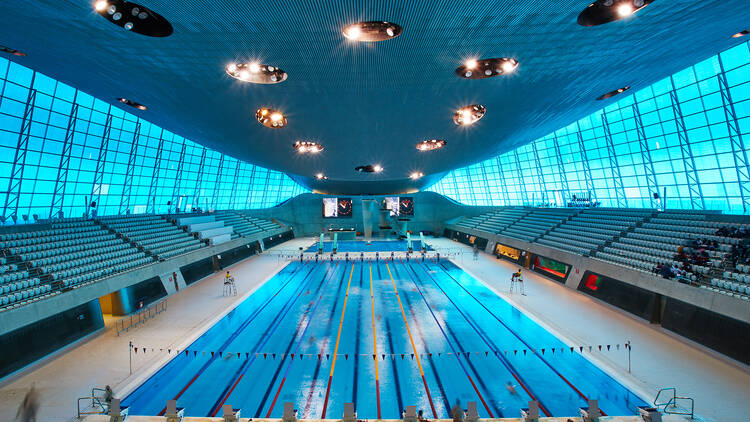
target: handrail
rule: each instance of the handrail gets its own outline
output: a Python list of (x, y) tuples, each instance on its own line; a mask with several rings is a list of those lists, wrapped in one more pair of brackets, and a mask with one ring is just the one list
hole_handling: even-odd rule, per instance
[[(666, 404), (664, 408), (664, 413), (680, 415), (689, 415), (692, 420), (694, 417), (694, 399), (689, 397), (675, 396), (674, 398), (669, 400)], [(671, 409), (678, 409), (677, 404), (677, 399), (690, 400), (691, 404), (690, 411), (684, 410), (686, 411), (669, 410), (671, 404)]]
[[(106, 394), (106, 390), (101, 388), (94, 387), (91, 391), (92, 402), (91, 406), (93, 407), (95, 403), (94, 402), (93, 398), (95, 398), (99, 399), (104, 398), (104, 394)], [(96, 393), (97, 391), (100, 392), (105, 393), (103, 394), (98, 396)]]
[[(654, 406), (657, 407), (665, 405), (672, 401), (676, 398), (676, 388), (674, 387), (669, 387), (667, 388), (663, 388), (659, 390), (653, 402)], [(670, 391), (670, 390), (673, 392), (672, 399), (668, 400), (668, 401), (663, 403), (659, 403), (658, 400), (661, 394), (666, 391)]]
[(161, 313), (166, 311), (167, 307), (167, 300), (165, 298), (137, 311), (130, 315), (116, 321), (116, 328), (118, 337), (123, 332), (125, 332), (150, 319)]
[[(81, 397), (77, 399), (77, 413), (79, 420), (82, 415), (106, 414), (106, 409), (99, 399), (99, 397), (91, 396), (89, 397)], [(91, 408), (95, 408), (96, 403), (102, 409), (99, 411), (81, 411), (81, 405), (80, 407), (81, 400), (91, 400), (92, 402)]]

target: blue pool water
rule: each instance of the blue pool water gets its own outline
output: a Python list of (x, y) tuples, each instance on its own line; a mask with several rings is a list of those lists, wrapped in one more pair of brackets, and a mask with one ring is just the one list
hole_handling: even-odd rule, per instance
[[(382, 252), (405, 252), (408, 250), (406, 241), (400, 240), (395, 240), (391, 241), (385, 240), (374, 240), (368, 243), (363, 241), (338, 241), (338, 252), (373, 252), (377, 251)], [(332, 251), (333, 242), (326, 240), (323, 244), (323, 251), (327, 253)], [(421, 246), (419, 239), (412, 241), (412, 246), (414, 250), (419, 250)], [(317, 252), (318, 248), (317, 242), (307, 249), (306, 252)], [(431, 252), (432, 248), (427, 245), (427, 250)]]
[[(294, 402), (299, 418), (340, 417), (345, 402), (353, 402), (360, 418), (400, 418), (400, 411), (410, 404), (424, 410), (427, 418), (448, 418), (454, 402), (476, 401), (481, 417), (516, 417), (532, 396), (541, 402), (544, 411), (551, 416), (575, 416), (587, 397), (598, 399), (601, 410), (610, 415), (635, 415), (635, 406), (647, 404), (552, 335), (448, 260), (396, 262), (292, 262), (253, 294), (124, 399), (133, 415), (158, 415), (168, 399), (176, 399), (189, 416), (210, 416), (219, 413), (223, 403), (242, 409), (243, 417), (281, 417), (284, 402)], [(514, 395), (506, 387), (506, 382), (516, 386)]]

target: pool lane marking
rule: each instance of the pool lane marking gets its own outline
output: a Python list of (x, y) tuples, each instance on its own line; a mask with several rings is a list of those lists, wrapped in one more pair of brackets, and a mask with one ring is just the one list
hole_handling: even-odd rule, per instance
[[(524, 344), (527, 348), (576, 392), (582, 398), (588, 402), (589, 398), (585, 395), (568, 380), (533, 348), (517, 333), (506, 324), (463, 286), (456, 278), (451, 275), (447, 269), (442, 264), (438, 264), (434, 261), (432, 262), (440, 266), (445, 274), (447, 275), (478, 303), (499, 322)], [(606, 413), (600, 409), (601, 413), (606, 417)]]
[(404, 320), (408, 335), (413, 349), (420, 373), (432, 411), (434, 419), (438, 418), (426, 380), (418, 353), (413, 339), (400, 297), (393, 277), (387, 262), (385, 264), (394, 289), (395, 294), (399, 304), (402, 316)]
[[(405, 409), (401, 390), (399, 373), (395, 360), (392, 361), (391, 370), (392, 370), (395, 389), (397, 408), (397, 412), (400, 412)], [(385, 325), (385, 333), (388, 344), (387, 350), (393, 351), (394, 349), (392, 333), (389, 316), (386, 312), (383, 317)], [(378, 280), (382, 280), (381, 266), (376, 263), (376, 267), (378, 275)]]
[[(430, 368), (435, 378), (435, 382), (437, 385), (441, 395), (442, 400), (446, 410), (446, 414), (451, 415), (452, 406), (448, 399), (448, 395), (446, 392), (438, 370), (428, 344), (425, 339), (423, 331), (418, 317), (414, 310), (414, 307), (410, 299), (408, 294), (404, 294), (404, 299), (407, 307), (413, 320), (415, 330), (423, 344), (424, 351), (427, 355), (427, 359), (430, 363)], [(399, 272), (398, 267), (394, 266), (393, 270), (396, 277), (401, 278)]]
[[(281, 325), (281, 322), (289, 312), (296, 301), (308, 287), (313, 278), (310, 278), (300, 291), (284, 309), (282, 314), (277, 315), (269, 328), (270, 332), (267, 329), (260, 341), (256, 345), (250, 359), (245, 361), (235, 374), (235, 377), (238, 373), (239, 375), (233, 384), (225, 389), (220, 398), (211, 409), (209, 413), (209, 417), (214, 417), (218, 412), (234, 390), (244, 376), (248, 369), (257, 358), (257, 353), (265, 345), (275, 332), (277, 328)], [(323, 277), (327, 277), (329, 269), (335, 271), (338, 261), (332, 269), (329, 267)]]
[[(244, 321), (222, 345), (219, 349), (222, 353), (228, 346), (260, 313), (287, 285), (289, 285), (299, 269), (303, 267), (306, 262), (303, 262), (301, 266), (300, 264), (289, 276), (287, 280), (274, 295), (267, 299), (265, 303), (259, 308), (254, 311), (249, 318)], [(183, 387), (173, 399), (174, 400), (178, 400), (209, 366), (217, 359), (219, 354), (215, 353), (198, 371), (194, 377)], [(159, 412), (158, 416), (163, 416), (166, 411), (166, 406)], [(311, 273), (314, 268), (314, 265), (310, 271)], [(304, 277), (306, 278), (310, 273), (309, 273)]]
[[(310, 409), (312, 405), (313, 397), (318, 381), (318, 377), (324, 360), (322, 358), (323, 352), (327, 350), (328, 345), (331, 341), (330, 336), (326, 334), (325, 338), (320, 341), (321, 345), (319, 349), (321, 355), (317, 361), (315, 367), (307, 396), (302, 418), (309, 418), (310, 413)], [(337, 306), (340, 299), (340, 293), (343, 289), (346, 273), (345, 269), (348, 264), (347, 262), (344, 269), (341, 273), (341, 277), (337, 285), (336, 292), (334, 296), (334, 300), (330, 307), (330, 312), (326, 322), (325, 332), (328, 333), (331, 329), (336, 311)], [(326, 361), (329, 359), (326, 353)]]
[(321, 419), (325, 419), (331, 385), (337, 359), (337, 352), (339, 347), (344, 318), (347, 305), (350, 287), (354, 268), (354, 263), (352, 265), (345, 295), (345, 298), (342, 310), (338, 331), (331, 368), (322, 411)]
[(382, 419), (381, 414), (381, 409), (379, 385), (379, 374), (377, 358), (377, 338), (375, 322), (374, 299), (373, 288), (372, 265), (370, 260), (369, 265), (370, 296), (371, 300), (372, 326), (373, 336), (373, 346), (375, 370), (375, 384), (376, 390), (377, 412), (377, 419)]
[[(463, 355), (457, 352), (444, 329), (440, 323), (422, 291), (414, 279), (410, 275), (409, 277), (414, 285), (428, 309), (434, 320), (452, 351), (458, 362), (461, 368), (467, 377), (471, 384), (491, 418), (495, 417), (485, 400), (468, 371), (464, 365), (461, 359)], [(410, 267), (406, 267), (403, 261), (399, 260), (407, 269), (407, 274)], [(414, 272), (414, 273), (416, 277), (416, 272)]]
[[(314, 315), (322, 299), (326, 292), (325, 289), (333, 278), (334, 273), (331, 273), (331, 277), (329, 277), (325, 284), (320, 287), (322, 291), (313, 306), (309, 311), (309, 315), (307, 319), (307, 323), (299, 338), (296, 346), (292, 354), (298, 354), (298, 351), (302, 343), (306, 333), (311, 324)], [(281, 381), (266, 416), (267, 419), (271, 417), (271, 413), (283, 387), (293, 362), (293, 357), (288, 363)], [(262, 411), (263, 404), (262, 402), (260, 408)], [(256, 413), (260, 414), (260, 410)]]

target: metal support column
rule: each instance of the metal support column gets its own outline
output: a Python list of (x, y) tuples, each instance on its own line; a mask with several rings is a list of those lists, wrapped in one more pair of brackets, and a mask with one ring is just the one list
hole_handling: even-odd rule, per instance
[(255, 174), (256, 170), (256, 166), (254, 165), (250, 165), (252, 166), (247, 195), (245, 203), (245, 209), (250, 208), (250, 204), (251, 196), (253, 192)]
[(726, 121), (728, 133), (733, 154), (734, 161), (744, 213), (747, 214), (750, 209), (750, 172), (748, 168), (748, 159), (734, 105), (725, 72), (721, 55), (717, 55), (720, 67), (720, 71), (718, 78), (720, 90)]
[(531, 142), (531, 143), (534, 156), (535, 166), (538, 179), (540, 186), (541, 199), (543, 204), (547, 204), (546, 184), (544, 179), (544, 175), (541, 167), (541, 163), (539, 157), (537, 146), (535, 141)]
[(553, 133), (553, 144), (556, 158), (558, 165), (558, 171), (560, 175), (560, 179), (562, 191), (564, 195), (563, 200), (563, 206), (567, 203), (570, 197), (570, 192), (567, 177), (565, 170), (558, 139), (556, 133)]
[(202, 194), (202, 186), (203, 182), (204, 170), (206, 166), (205, 162), (206, 158), (206, 153), (207, 151), (205, 147), (202, 150), (201, 157), (200, 159), (194, 196), (194, 202), (196, 207), (200, 207), (200, 201)]
[(602, 109), (601, 117), (609, 159), (609, 163), (611, 168), (613, 182), (616, 198), (618, 208), (627, 208), (627, 199), (625, 193), (615, 147), (613, 141), (607, 119), (606, 111)]
[[(11, 170), (6, 199), (3, 210), (3, 216), (4, 220), (10, 218), (15, 223), (17, 219), (19, 197), (21, 193), (21, 187), (23, 179), (23, 174), (33, 118), (35, 100), (37, 91), (30, 87), (28, 94), (17, 142), (14, 160)], [(35, 72), (34, 72), (30, 86), (33, 86)]]
[(596, 198), (596, 193), (588, 158), (580, 127), (577, 123), (577, 138), (581, 155), (583, 169), (586, 186), (589, 194), (589, 198), (588, 198), (591, 202), (595, 202)]
[(220, 184), (223, 177), (222, 173), (224, 165), (225, 158), (224, 154), (220, 154), (218, 169), (215, 181), (211, 204), (211, 209), (217, 209), (218, 199), (220, 195)]
[(178, 206), (179, 202), (179, 192), (180, 186), (182, 182), (182, 173), (183, 175), (182, 167), (183, 167), (186, 150), (186, 143), (183, 137), (183, 141), (179, 157), (177, 166), (176, 171), (175, 183), (173, 188), (172, 199), (173, 205)]
[(503, 188), (503, 194), (506, 206), (512, 205), (510, 199), (509, 194), (503, 167), (499, 156), (497, 156), (496, 161), (498, 168), (498, 172)]
[(129, 208), (129, 204), (132, 188), (133, 175), (134, 171), (141, 125), (138, 117), (133, 135), (124, 182), (123, 186), (123, 190), (120, 203), (119, 214), (126, 214)]
[(79, 105), (76, 103), (78, 91), (76, 89), (73, 99), (62, 150), (58, 167), (58, 172), (53, 193), (49, 214), (49, 218), (62, 216), (64, 200), (64, 196), (70, 164), (70, 158), (75, 130)]
[(656, 179), (653, 163), (644, 128), (638, 104), (635, 98), (632, 107), (635, 123), (639, 141), (642, 159), (646, 181), (649, 192), (651, 207), (655, 209), (659, 208), (660, 204), (660, 201), (654, 197), (654, 193), (660, 194), (658, 183)]
[(690, 143), (688, 137), (681, 108), (674, 85), (674, 80), (670, 77), (673, 89), (670, 92), (670, 97), (674, 113), (681, 153), (685, 169), (689, 195), (690, 195), (691, 205), (693, 209), (705, 209), (705, 205), (701, 187), (699, 181)]
[(270, 172), (271, 170), (267, 169), (266, 172), (266, 178), (263, 187), (263, 193), (261, 206), (262, 208), (266, 208), (266, 198), (268, 190), (268, 183)]
[(89, 204), (86, 204), (86, 209), (89, 210), (89, 205), (95, 202), (99, 207), (100, 203), (100, 199), (103, 182), (104, 168), (106, 161), (106, 156), (108, 149), (108, 144), (110, 137), (112, 121), (111, 104), (108, 108), (106, 120), (102, 135), (96, 166), (93, 184), (92, 185), (91, 200)]
[(164, 141), (163, 134), (163, 128), (160, 132), (158, 145), (157, 148), (151, 181), (149, 188), (149, 194), (147, 200), (147, 209), (147, 213), (156, 213), (156, 194), (157, 188), (159, 184), (159, 174)]
[(528, 195), (527, 193), (521, 165), (519, 156), (518, 152), (518, 148), (516, 148), (512, 151), (514, 152), (516, 168), (518, 175), (517, 177), (519, 189), (521, 193), (521, 200), (523, 206), (527, 205), (528, 201)]
[(240, 167), (240, 162), (238, 159), (235, 168), (233, 180), (232, 187), (230, 194), (229, 203), (228, 209), (234, 209), (235, 203), (236, 193), (235, 189), (237, 188), (238, 184), (239, 175)]

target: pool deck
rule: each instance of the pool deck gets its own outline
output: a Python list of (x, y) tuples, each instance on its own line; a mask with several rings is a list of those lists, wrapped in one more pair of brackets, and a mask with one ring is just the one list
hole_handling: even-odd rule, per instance
[[(623, 416), (615, 416), (613, 417), (602, 417), (598, 420), (602, 422), (644, 422), (639, 417), (633, 416), (621, 417)], [(582, 422), (582, 418), (576, 417), (571, 418), (565, 417), (543, 417), (538, 419), (541, 422)], [(126, 418), (130, 422), (165, 422), (165, 417), (137, 416)], [(223, 418), (193, 417), (184, 417), (183, 422), (224, 422)], [(82, 421), (86, 422), (109, 422), (109, 416), (95, 415), (87, 417)], [(487, 418), (480, 421), (489, 422), (521, 422), (521, 418), (500, 418), (491, 419)], [(662, 418), (662, 422), (685, 422), (689, 420), (682, 417), (671, 415), (667, 415)], [(241, 418), (240, 422), (282, 422), (282, 419), (259, 419)], [(298, 422), (341, 422), (341, 419), (297, 419)], [(394, 419), (368, 419), (367, 422), (403, 422), (402, 420)], [(430, 422), (453, 422), (453, 419), (431, 419)]]
[[(570, 345), (622, 344), (624, 340), (632, 340), (632, 374), (627, 374), (627, 357), (625, 349), (583, 354), (646, 399), (652, 399), (658, 388), (675, 386), (680, 394), (696, 399), (696, 412), (708, 421), (723, 422), (746, 421), (750, 408), (750, 368), (717, 355), (639, 319), (531, 272), (525, 273), (527, 296), (507, 295), (508, 279), (517, 266), (482, 253), (477, 261), (472, 260), (470, 247), (445, 239), (427, 239), (438, 250), (462, 248), (466, 253), (454, 262), (471, 274), (481, 279), (501, 296)], [(131, 389), (170, 357), (158, 353), (133, 355), (133, 376), (128, 373), (128, 342), (179, 349), (190, 342), (283, 267), (284, 263), (271, 254), (261, 254), (230, 267), (237, 281), (239, 296), (226, 298), (221, 296), (221, 273), (217, 273), (169, 297), (169, 311), (118, 338), (110, 323), (106, 328), (0, 384), (0, 421), (12, 421), (24, 394), (33, 382), (39, 390), (42, 402), (38, 422), (76, 420), (76, 398), (90, 395), (91, 388), (111, 384), (117, 397)], [(314, 238), (300, 238), (282, 244), (270, 250), (292, 250), (312, 244)], [(163, 417), (131, 417), (127, 419), (134, 422), (165, 421)], [(603, 421), (636, 422), (637, 417), (599, 419)], [(220, 421), (220, 418), (185, 418), (185, 421)], [(85, 419), (91, 422), (108, 421), (104, 415)], [(540, 421), (566, 421), (570, 418), (542, 418)], [(665, 422), (682, 420), (678, 418), (664, 418)], [(514, 422), (520, 419), (501, 419)]]

